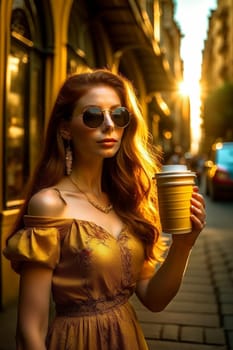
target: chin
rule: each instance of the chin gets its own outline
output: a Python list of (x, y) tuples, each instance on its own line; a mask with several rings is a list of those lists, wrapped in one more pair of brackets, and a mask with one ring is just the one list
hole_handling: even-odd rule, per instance
[(118, 151), (118, 149), (116, 150), (109, 150), (104, 152), (100, 152), (103, 154), (100, 154), (104, 157), (102, 158), (111, 158), (115, 156)]

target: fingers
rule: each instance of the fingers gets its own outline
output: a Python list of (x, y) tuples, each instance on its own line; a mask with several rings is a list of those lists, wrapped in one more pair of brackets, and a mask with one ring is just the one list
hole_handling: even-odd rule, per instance
[(191, 219), (193, 222), (195, 226), (195, 228), (199, 230), (200, 232), (206, 225), (206, 221), (203, 217), (202, 219), (198, 217), (195, 213), (195, 207), (192, 206), (192, 207), (191, 211), (192, 209), (193, 214), (191, 214)]
[(197, 192), (199, 188), (195, 187), (194, 190), (191, 201), (191, 218), (194, 224), (197, 229), (202, 230), (206, 225), (206, 218), (205, 201), (202, 195)]
[(203, 196), (198, 192), (199, 190), (200, 189), (196, 186), (194, 186), (193, 191), (193, 195), (191, 196), (202, 204), (203, 208), (205, 208), (205, 201)]

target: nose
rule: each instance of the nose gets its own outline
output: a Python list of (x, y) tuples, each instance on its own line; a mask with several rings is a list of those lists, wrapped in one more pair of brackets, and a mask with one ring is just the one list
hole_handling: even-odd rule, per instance
[(103, 111), (104, 116), (104, 120), (103, 125), (106, 129), (113, 129), (114, 127), (114, 123), (111, 117), (111, 115), (110, 111), (106, 110)]

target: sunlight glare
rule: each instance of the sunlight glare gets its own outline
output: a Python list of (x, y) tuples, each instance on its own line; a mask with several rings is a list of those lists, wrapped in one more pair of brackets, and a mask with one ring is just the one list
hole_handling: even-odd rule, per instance
[(200, 108), (201, 104), (200, 97), (200, 87), (199, 82), (195, 83), (196, 84), (192, 84), (192, 90), (190, 94), (190, 99), (191, 119), (192, 140), (191, 147), (191, 149), (193, 153), (197, 153), (201, 137), (201, 127)]
[(178, 86), (179, 93), (183, 96), (189, 96), (190, 94), (190, 88), (187, 82), (188, 81), (181, 81)]
[(193, 71), (189, 71), (189, 74), (186, 74), (186, 78), (182, 81), (180, 82), (178, 90), (179, 90), (179, 94), (184, 97), (188, 96), (190, 100), (191, 128), (191, 152), (194, 154), (198, 152), (198, 148), (201, 136), (201, 130), (200, 107), (200, 84), (192, 77)]

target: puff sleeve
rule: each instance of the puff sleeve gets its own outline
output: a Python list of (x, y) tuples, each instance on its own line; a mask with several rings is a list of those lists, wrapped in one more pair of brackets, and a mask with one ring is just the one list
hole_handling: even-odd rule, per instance
[(17, 273), (20, 273), (20, 268), (22, 263), (27, 262), (32, 262), (49, 268), (54, 269), (58, 263), (60, 255), (60, 244), (59, 233), (58, 229), (53, 227), (41, 228), (32, 228), (23, 229), (17, 232), (8, 240), (7, 245), (3, 252), (4, 256), (11, 261), (12, 267)]

